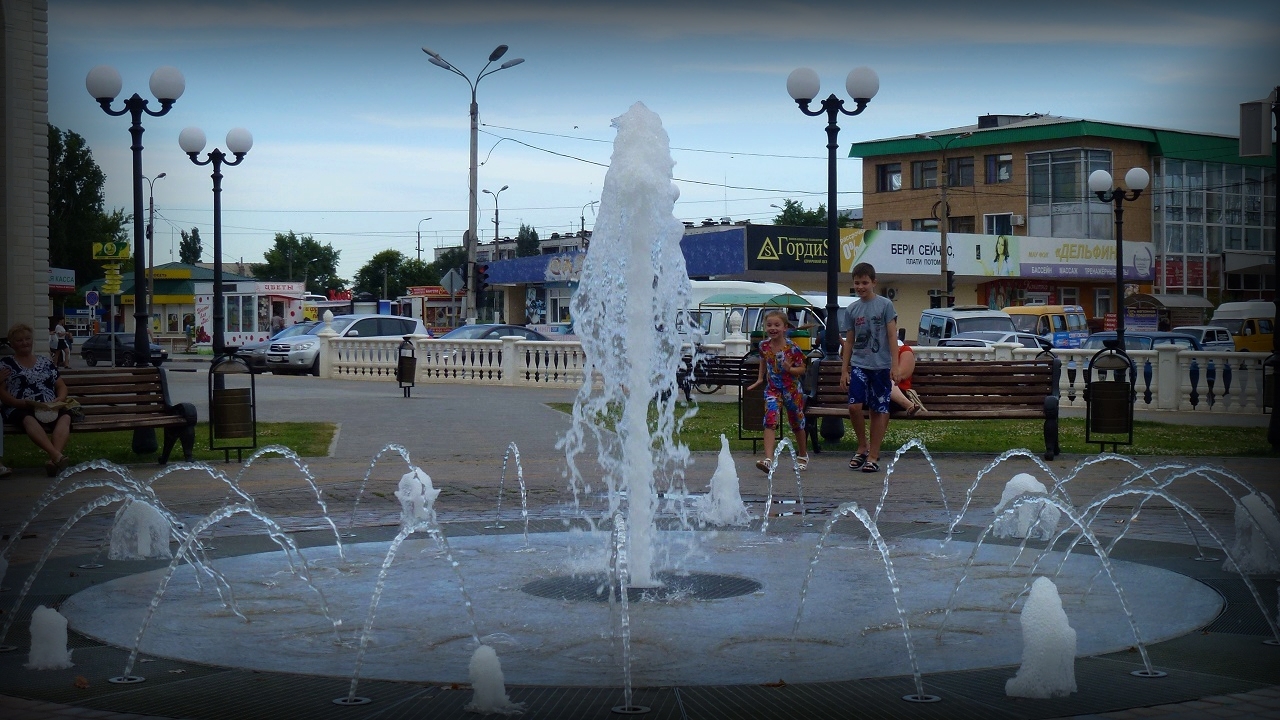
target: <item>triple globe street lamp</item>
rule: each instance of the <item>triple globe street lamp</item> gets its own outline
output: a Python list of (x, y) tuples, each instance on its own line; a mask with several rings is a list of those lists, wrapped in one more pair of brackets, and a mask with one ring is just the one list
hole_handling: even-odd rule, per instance
[[(516, 58), (505, 62), (493, 69), (489, 69), (491, 64), (497, 61), (507, 53), (508, 46), (504, 44), (498, 46), (491, 52), (485, 65), (473, 80), (436, 52), (426, 47), (422, 47), (423, 52), (430, 56), (429, 63), (454, 73), (463, 78), (468, 84), (471, 90), (470, 115), (470, 145), (468, 228), (464, 243), (466, 251), (466, 277), (472, 277), (475, 261), (478, 220), (478, 108), (476, 97), (476, 89), (479, 83), (484, 77), (525, 62), (523, 58)], [(467, 311), (473, 314), (476, 310), (476, 292), (475, 283), (468, 283), (467, 292)]]
[(827, 297), (826, 315), (827, 329), (824, 335), (823, 350), (827, 357), (835, 357), (839, 348), (838, 325), (838, 294), (837, 281), (839, 268), (840, 241), (838, 228), (836, 151), (839, 128), (837, 121), (840, 114), (853, 116), (862, 113), (879, 88), (879, 77), (870, 67), (861, 66), (850, 71), (845, 82), (846, 90), (855, 103), (854, 110), (845, 109), (845, 101), (833, 94), (820, 101), (820, 108), (810, 110), (810, 104), (819, 93), (821, 80), (812, 68), (800, 68), (791, 72), (787, 79), (787, 91), (805, 115), (814, 116), (827, 115), (826, 133), (828, 138)]
[(226, 147), (236, 159), (228, 160), (225, 152), (218, 148), (208, 152), (204, 160), (200, 160), (198, 156), (207, 143), (205, 133), (197, 127), (187, 127), (179, 135), (179, 146), (197, 166), (212, 165), (214, 230), (213, 239), (213, 328), (212, 339), (214, 357), (218, 358), (225, 354), (226, 348), (224, 340), (225, 310), (222, 287), (221, 186), (223, 166), (239, 165), (253, 144), (252, 134), (244, 128), (234, 128), (226, 135)]

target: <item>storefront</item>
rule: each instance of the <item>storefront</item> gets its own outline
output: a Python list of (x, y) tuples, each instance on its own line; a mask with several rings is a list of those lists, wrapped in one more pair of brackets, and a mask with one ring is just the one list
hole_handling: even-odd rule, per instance
[[(267, 340), (271, 336), (272, 318), (281, 317), (286, 327), (304, 319), (303, 301), (306, 293), (303, 282), (241, 281), (222, 283), (224, 306), (224, 341), (229, 347)], [(194, 284), (195, 298), (195, 323), (197, 338), (213, 337), (213, 282), (198, 282)]]

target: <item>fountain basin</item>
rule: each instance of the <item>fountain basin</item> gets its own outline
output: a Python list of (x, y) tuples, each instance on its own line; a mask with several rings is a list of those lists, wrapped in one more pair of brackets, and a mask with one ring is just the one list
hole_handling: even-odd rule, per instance
[[(728, 575), (760, 583), (759, 590), (735, 597), (699, 601), (677, 593), (630, 601), (633, 682), (636, 686), (820, 682), (910, 674), (905, 643), (880, 555), (857, 537), (831, 535), (810, 585), (796, 642), (790, 640), (804, 575), (817, 540), (815, 533), (782, 537), (736, 532), (663, 533), (661, 565), (670, 572)], [(343, 623), (339, 645), (311, 590), (291, 575), (279, 552), (220, 559), (215, 566), (229, 578), (247, 625), (221, 606), (213, 589), (198, 592), (190, 566), (180, 567), (141, 645), (147, 654), (229, 667), (344, 677), (354, 670), (357, 640), (388, 543), (347, 545), (347, 563), (331, 548), (306, 549), (313, 580)], [(565, 600), (525, 593), (528, 584), (566, 575), (589, 576), (603, 571), (610, 535), (602, 532), (561, 532), (530, 535), (531, 553), (517, 535), (459, 537), (449, 540), (473, 600), (481, 640), (497, 649), (508, 684), (619, 686), (621, 642), (613, 637), (618, 614), (596, 599)], [(941, 551), (937, 541), (900, 538), (889, 543), (922, 672), (1018, 664), (1022, 651), (1018, 617), (1005, 612), (1024, 585), (1031, 551), (1010, 571), (1016, 548), (983, 544), (940, 641), (935, 640), (945, 604), (973, 545), (954, 541)], [(455, 576), (433, 542), (414, 535), (402, 546), (388, 576), (361, 673), (362, 678), (422, 682), (468, 682), (467, 665), (475, 646)], [(1112, 561), (1146, 643), (1176, 637), (1209, 623), (1222, 608), (1221, 598), (1209, 587), (1179, 574), (1140, 564)], [(1083, 604), (1084, 591), (1100, 565), (1093, 555), (1073, 554), (1056, 581), (1082, 656), (1117, 651), (1135, 644), (1111, 583), (1101, 575)], [(130, 648), (164, 570), (123, 577), (82, 591), (67, 600), (61, 609), (73, 630), (114, 645)]]

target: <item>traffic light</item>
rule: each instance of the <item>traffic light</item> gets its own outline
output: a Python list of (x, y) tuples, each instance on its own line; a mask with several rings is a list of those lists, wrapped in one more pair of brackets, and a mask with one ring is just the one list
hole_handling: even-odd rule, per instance
[(955, 272), (950, 270), (947, 272), (946, 285), (946, 292), (947, 298), (946, 303), (947, 307), (953, 307), (955, 304)]
[(488, 290), (488, 277), (489, 265), (477, 263), (474, 267), (475, 273), (475, 282), (474, 286), (477, 294)]

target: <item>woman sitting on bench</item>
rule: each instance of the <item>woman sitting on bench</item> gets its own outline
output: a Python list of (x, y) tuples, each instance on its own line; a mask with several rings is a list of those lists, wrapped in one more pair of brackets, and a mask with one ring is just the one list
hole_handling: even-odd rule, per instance
[(32, 326), (18, 322), (8, 330), (7, 339), (15, 354), (0, 359), (0, 403), (4, 421), (20, 426), (36, 445), (50, 457), (45, 466), (46, 475), (54, 477), (70, 463), (63, 453), (70, 433), (71, 417), (65, 410), (50, 411), (52, 416), (46, 418), (40, 404), (66, 401), (68, 390), (52, 360), (33, 354), (34, 334)]

